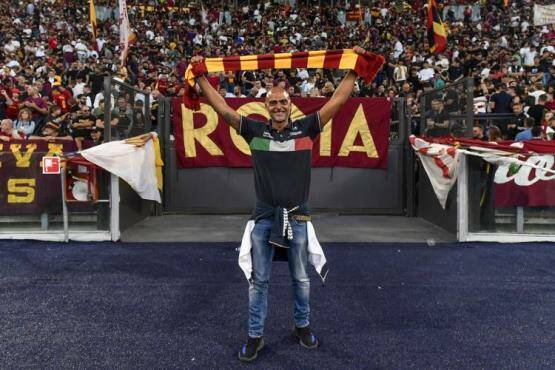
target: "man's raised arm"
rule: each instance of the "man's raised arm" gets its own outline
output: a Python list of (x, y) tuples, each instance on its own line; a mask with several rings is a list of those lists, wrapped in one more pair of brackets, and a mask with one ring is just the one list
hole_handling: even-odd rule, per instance
[[(320, 121), (322, 127), (330, 121), (335, 115), (350, 96), (354, 88), (354, 85), (358, 76), (353, 70), (349, 70), (329, 101), (320, 109)], [(364, 54), (365, 50), (358, 46), (356, 46), (352, 49), (358, 54)]]
[[(239, 129), (240, 115), (226, 103), (223, 97), (214, 89), (205, 76), (198, 76), (196, 80), (206, 99), (216, 112), (222, 116), (227, 123), (236, 129)], [(191, 63), (193, 64), (202, 62), (203, 58), (200, 56), (196, 56), (191, 59)]]

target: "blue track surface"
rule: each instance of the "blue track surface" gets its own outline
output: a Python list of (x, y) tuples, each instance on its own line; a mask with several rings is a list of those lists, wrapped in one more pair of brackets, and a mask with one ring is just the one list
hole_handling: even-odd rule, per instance
[(242, 365), (236, 359), (236, 353), (245, 337), (247, 313), (247, 283), (236, 263), (236, 244), (131, 244), (85, 243), (62, 244), (26, 242), (0, 242), (0, 368), (124, 368), (128, 369), (177, 368), (195, 368), (372, 369), (464, 369), (555, 368), (555, 244), (457, 244), (432, 247), (413, 244), (329, 244), (324, 246), (331, 270), (324, 288), (314, 273), (312, 281), (312, 325), (324, 345), (316, 351), (305, 350), (291, 340), (292, 311), (287, 264), (275, 262), (270, 287), (270, 306), (265, 337), (267, 345), (254, 365)]

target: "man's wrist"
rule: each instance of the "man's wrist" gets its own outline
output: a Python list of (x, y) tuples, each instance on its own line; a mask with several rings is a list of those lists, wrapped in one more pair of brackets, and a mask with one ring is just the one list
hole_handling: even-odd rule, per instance
[(347, 74), (345, 75), (345, 79), (353, 79), (351, 80), (356, 81), (358, 78), (358, 74), (353, 70), (348, 70)]

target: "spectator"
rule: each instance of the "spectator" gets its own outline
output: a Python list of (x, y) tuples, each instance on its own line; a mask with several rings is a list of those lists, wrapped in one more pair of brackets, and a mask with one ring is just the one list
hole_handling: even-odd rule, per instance
[(516, 135), (515, 140), (516, 141), (523, 141), (532, 140), (533, 138), (532, 129), (535, 125), (535, 122), (533, 118), (529, 117), (524, 120), (524, 124), (525, 126), (524, 130)]
[(532, 104), (538, 104), (539, 102), (539, 98), (542, 94), (543, 95), (547, 93), (543, 90), (543, 86), (540, 82), (536, 82), (533, 87), (534, 89), (534, 91), (530, 92), (528, 95), (534, 98)]
[(129, 108), (127, 100), (123, 97), (119, 97), (117, 101), (117, 105), (112, 112), (112, 118), (117, 120), (115, 126), (115, 130), (112, 130), (112, 136), (121, 140), (129, 136), (129, 132), (131, 128), (131, 124), (133, 117), (133, 112), (131, 108)]
[(543, 94), (539, 96), (537, 104), (534, 105), (529, 108), (527, 113), (530, 117), (534, 119), (536, 125), (541, 125), (541, 123), (544, 117), (544, 115), (547, 110), (546, 106), (547, 100), (548, 98), (546, 94)]
[(517, 102), (512, 104), (513, 115), (508, 121), (505, 131), (503, 133), (504, 137), (508, 140), (514, 140), (517, 134), (525, 129), (524, 124), (524, 120), (529, 116), (523, 112), (523, 108), (522, 104)]
[(473, 138), (477, 140), (486, 141), (487, 139), (485, 135), (484, 134), (484, 130), (483, 126), (478, 123), (475, 123), (473, 127)]
[(92, 129), (90, 134), (91, 136), (92, 144), (94, 145), (98, 145), (102, 143), (103, 141), (103, 130), (99, 128), (95, 128), (93, 129)]
[(262, 81), (258, 80), (254, 82), (254, 89), (256, 89), (256, 93), (254, 97), (258, 98), (265, 97), (267, 92), (266, 87), (265, 89), (262, 85)]
[(487, 141), (492, 142), (498, 142), (502, 140), (501, 131), (496, 125), (493, 125), (489, 127), (488, 132), (488, 136)]
[(92, 109), (91, 113), (94, 119), (97, 120), (99, 119), (102, 120), (104, 119), (104, 110), (105, 112), (104, 105), (104, 99), (102, 98), (98, 100), (98, 105), (96, 108)]
[(333, 94), (335, 90), (334, 86), (332, 82), (329, 81), (325, 83), (323, 89), (322, 87), (321, 94), (322, 96), (330, 98)]
[(20, 108), (26, 107), (32, 114), (32, 119), (36, 122), (42, 121), (48, 112), (48, 107), (44, 99), (39, 96), (37, 88), (30, 86), (27, 90), (28, 97), (20, 104)]
[(408, 69), (404, 64), (403, 60), (399, 60), (398, 64), (395, 67), (393, 72), (395, 81), (399, 85), (406, 81), (408, 77)]
[(78, 150), (83, 150), (83, 140), (91, 140), (90, 132), (95, 126), (95, 122), (93, 118), (89, 107), (84, 107), (79, 110), (73, 113), (71, 123), (69, 129), (69, 133), (75, 141)]
[(496, 92), (492, 96), (490, 100), (490, 105), (492, 113), (511, 113), (512, 109), (511, 108), (512, 98), (506, 91), (504, 83), (497, 83), (495, 86)]
[(444, 109), (444, 104), (442, 100), (438, 98), (432, 99), (431, 107), (431, 111), (426, 114), (426, 128), (425, 135), (435, 137), (447, 136), (449, 133), (449, 120), (447, 112)]
[(38, 135), (33, 135), (29, 137), (30, 139), (45, 140), (49, 141), (54, 140), (72, 140), (73, 138), (66, 132), (62, 130), (61, 126), (51, 121), (47, 123), (42, 130)]
[(70, 113), (63, 113), (59, 106), (53, 105), (49, 108), (49, 112), (48, 114), (42, 123), (36, 125), (33, 135), (40, 135), (44, 128), (49, 122), (57, 126), (65, 133), (68, 129), (67, 119)]
[(10, 119), (4, 119), (0, 121), (0, 140), (3, 141), (9, 141), (13, 139), (20, 139), (24, 138), (14, 129), (13, 121)]
[(132, 137), (146, 133), (147, 124), (146, 119), (144, 112), (144, 103), (140, 100), (135, 102), (133, 109), (133, 114), (130, 132), (128, 135)]
[(246, 96), (242, 93), (241, 88), (241, 87), (237, 85), (233, 89), (233, 93), (231, 97), (240, 98), (245, 98)]
[(56, 82), (53, 85), (53, 89), (51, 93), (53, 102), (61, 109), (62, 113), (67, 113), (70, 109), (70, 105), (69, 100), (72, 99), (72, 93), (59, 83), (57, 85)]
[(542, 140), (546, 139), (544, 135), (544, 133), (541, 126), (536, 126), (536, 125), (532, 127), (531, 132), (532, 139), (530, 140)]
[(14, 120), (18, 118), (20, 107), (21, 102), (20, 97), (20, 91), (16, 88), (12, 88), (11, 93), (11, 98), (7, 92), (4, 96), (6, 100), (5, 117)]
[(435, 71), (434, 70), (428, 62), (424, 62), (424, 68), (419, 71), (418, 75), (420, 82), (427, 82), (433, 79), (435, 75)]
[(17, 120), (15, 122), (15, 128), (16, 130), (22, 138), (26, 138), (33, 133), (36, 125), (32, 118), (31, 112), (28, 108), (24, 108), (19, 111)]

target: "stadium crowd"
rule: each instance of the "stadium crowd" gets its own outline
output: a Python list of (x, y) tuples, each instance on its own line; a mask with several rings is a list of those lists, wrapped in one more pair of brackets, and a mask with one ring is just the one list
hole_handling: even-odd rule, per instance
[[(79, 147), (84, 139), (101, 143), (104, 124), (103, 77), (111, 75), (149, 94), (148, 101), (143, 96), (115, 91), (111, 98), (113, 135), (123, 137), (142, 132), (149, 117), (156, 124), (157, 97), (162, 96), (178, 96), (183, 94), (183, 75), (191, 57), (199, 53), (207, 57), (347, 48), (357, 44), (386, 57), (386, 65), (371, 84), (357, 81), (354, 96), (383, 97), (404, 97), (414, 120), (414, 130), (436, 136), (454, 133), (448, 124), (449, 114), (460, 112), (463, 94), (454, 90), (434, 91), (470, 76), (474, 81), (474, 110), (478, 113), (506, 114), (493, 123), (475, 122), (474, 137), (486, 140), (511, 140), (552, 139), (555, 128), (554, 108), (555, 68), (555, 25), (534, 27), (531, 1), (511, 0), (506, 8), (503, 1), (483, 1), (470, 5), (454, 0), (438, 1), (449, 33), (446, 50), (439, 54), (430, 53), (425, 30), (426, 1), (373, 1), (360, 12), (355, 2), (335, 1), (331, 4), (323, 1), (240, 2), (235, 6), (222, 1), (189, 2), (174, 0), (129, 1), (129, 18), (135, 37), (124, 66), (120, 68), (118, 9), (116, 0), (95, 0), (99, 36), (93, 41), (89, 18), (89, 2), (84, 0), (67, 1), (7, 0), (0, 4), (0, 141), (21, 138), (75, 140)], [(226, 97), (263, 97), (271, 85), (282, 84), (293, 97), (330, 97), (342, 77), (343, 71), (293, 69), (222, 73), (210, 76), (210, 81)], [(423, 114), (426, 127), (419, 127)], [(360, 20), (352, 20), (353, 14), (360, 14)]]

